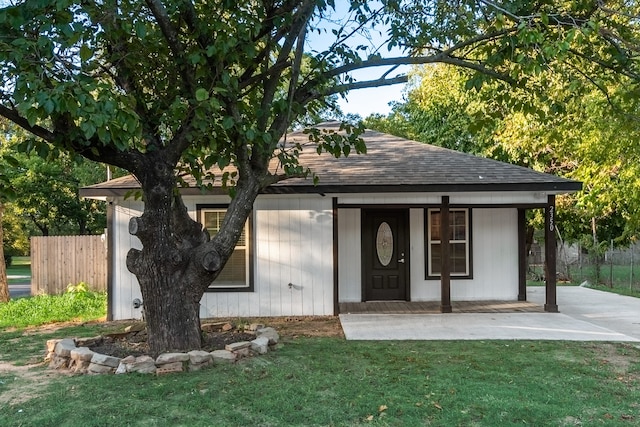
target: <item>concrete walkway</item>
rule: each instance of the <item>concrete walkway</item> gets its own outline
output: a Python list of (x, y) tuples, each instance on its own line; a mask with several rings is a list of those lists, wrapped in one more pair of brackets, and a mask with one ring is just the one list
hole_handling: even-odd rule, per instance
[[(558, 287), (557, 299), (560, 313), (476, 313), (424, 314), (341, 314), (340, 318), (345, 335), (348, 340), (472, 340), (491, 339), (603, 341), (617, 341), (640, 342), (640, 299), (578, 287)], [(543, 304), (545, 295), (543, 287), (528, 287), (528, 301)]]

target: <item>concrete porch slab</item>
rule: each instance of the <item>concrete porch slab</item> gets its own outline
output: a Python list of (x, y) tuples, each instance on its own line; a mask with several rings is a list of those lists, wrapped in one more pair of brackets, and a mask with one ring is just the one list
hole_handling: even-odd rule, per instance
[[(561, 313), (460, 313), (436, 314), (341, 314), (340, 319), (347, 340), (478, 340), (487, 339), (510, 340), (564, 340), (587, 341), (617, 341), (640, 342), (640, 299), (628, 297), (577, 287), (558, 287), (558, 303)], [(544, 302), (544, 288), (528, 288), (529, 301)]]

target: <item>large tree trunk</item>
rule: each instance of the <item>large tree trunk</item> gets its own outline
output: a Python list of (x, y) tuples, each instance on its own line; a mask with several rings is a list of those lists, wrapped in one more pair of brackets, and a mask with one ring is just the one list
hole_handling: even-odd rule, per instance
[(148, 329), (150, 350), (155, 354), (165, 351), (197, 349), (201, 346), (199, 318), (199, 301), (202, 295), (195, 291), (185, 274), (194, 248), (181, 247), (177, 230), (180, 225), (175, 223), (172, 213), (175, 198), (172, 194), (174, 187), (172, 177), (163, 177), (164, 182), (157, 182), (152, 186), (143, 185), (145, 207), (143, 215), (139, 218), (132, 218), (129, 228), (130, 233), (138, 237), (143, 245), (142, 251), (130, 250), (127, 259), (127, 267), (138, 278), (143, 298), (145, 317)]
[(148, 331), (150, 351), (155, 354), (167, 351), (187, 351), (201, 348), (201, 334), (199, 313), (200, 301), (207, 288), (216, 277), (233, 252), (236, 244), (259, 190), (255, 182), (247, 186), (243, 181), (236, 186), (236, 196), (231, 202), (220, 231), (212, 240), (201, 225), (190, 218), (180, 195), (176, 193), (175, 180), (172, 169), (167, 169), (165, 173), (159, 173), (152, 179), (141, 179), (145, 206), (143, 215), (130, 221), (129, 232), (139, 238), (143, 245), (143, 250), (130, 249), (127, 258), (127, 267), (138, 278), (143, 298), (143, 304)]
[(4, 261), (3, 238), (3, 234), (2, 219), (4, 207), (1, 203), (0, 205), (0, 302), (8, 302), (10, 299), (10, 294), (8, 286), (8, 281), (5, 262)]

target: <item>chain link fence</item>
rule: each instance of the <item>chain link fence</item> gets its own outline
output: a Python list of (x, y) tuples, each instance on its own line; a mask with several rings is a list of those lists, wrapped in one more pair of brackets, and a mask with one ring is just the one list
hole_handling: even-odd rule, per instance
[[(557, 281), (562, 282), (569, 282), (575, 284), (603, 285), (618, 288), (623, 288), (640, 291), (640, 244), (635, 244), (627, 248), (620, 248), (610, 247), (604, 254), (597, 257), (592, 254), (577, 244), (568, 245), (559, 243), (557, 257)], [(544, 281), (544, 243), (535, 242), (531, 248), (528, 261), (528, 279), (535, 282)]]

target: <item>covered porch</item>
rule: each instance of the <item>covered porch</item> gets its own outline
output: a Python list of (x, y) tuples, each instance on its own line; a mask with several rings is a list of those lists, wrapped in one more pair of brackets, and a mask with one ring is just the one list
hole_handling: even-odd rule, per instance
[[(500, 307), (504, 308), (511, 307), (529, 307), (527, 300), (526, 271), (527, 267), (526, 232), (526, 213), (527, 207), (518, 207), (518, 301), (511, 303), (497, 301), (457, 302), (452, 306), (451, 295), (451, 265), (449, 245), (449, 213), (450, 205), (448, 196), (443, 196), (441, 204), (441, 216), (440, 231), (442, 238), (440, 283), (441, 287), (441, 300), (436, 312), (451, 313), (455, 311), (460, 313), (471, 312), (479, 313), (486, 312), (521, 312), (530, 310), (522, 310), (500, 311)], [(544, 226), (545, 250), (545, 302), (543, 306), (532, 304), (542, 309), (542, 311), (554, 313), (558, 312), (557, 298), (556, 243), (555, 194), (547, 195), (547, 203), (543, 205), (545, 220)], [(495, 308), (485, 312), (490, 307)]]
[[(425, 314), (448, 313), (520, 313), (559, 312), (556, 297), (556, 256), (555, 195), (549, 194), (541, 201), (521, 201), (502, 205), (485, 201), (465, 204), (458, 202), (451, 204), (449, 196), (439, 196), (436, 205), (432, 199), (421, 211), (419, 206), (394, 205), (386, 210), (382, 205), (359, 205), (360, 210), (352, 209), (357, 205), (339, 205), (334, 199), (334, 230), (341, 230), (336, 234), (349, 236), (342, 239), (334, 238), (334, 261), (339, 267), (334, 273), (334, 314)], [(545, 286), (540, 287), (545, 296), (543, 304), (529, 302), (527, 295), (527, 262), (528, 254), (526, 212), (532, 209), (542, 209), (545, 216)], [(465, 226), (471, 227), (471, 208), (477, 223), (474, 239), (477, 243), (475, 256), (470, 249), (466, 255), (468, 277), (461, 277), (450, 269), (456, 254), (450, 253), (451, 240), (450, 213), (468, 209)], [(404, 237), (391, 240), (396, 247), (388, 253), (396, 254), (397, 262), (391, 255), (387, 264), (379, 265), (376, 238), (379, 225), (364, 227), (370, 212), (391, 217), (393, 213), (403, 214), (401, 207), (407, 211), (403, 218), (409, 225), (390, 231), (390, 235)], [(437, 208), (440, 218), (437, 224), (440, 236), (437, 274), (425, 279), (426, 259), (422, 239), (429, 227), (426, 215), (428, 210)], [(387, 287), (402, 290), (399, 294), (385, 295), (385, 281), (381, 280), (377, 287), (372, 285), (374, 275), (382, 276), (388, 269), (390, 276), (399, 278), (393, 287), (390, 280)], [(339, 218), (352, 226), (340, 228)], [(484, 295), (472, 288), (492, 290)], [(500, 237), (503, 230), (510, 230), (507, 238)], [(362, 226), (361, 235), (352, 232), (360, 227), (360, 218)], [(409, 234), (417, 242), (409, 246)], [(465, 243), (472, 242), (469, 230)], [(362, 264), (361, 272), (353, 267)], [(362, 282), (361, 288), (351, 284)], [(475, 268), (472, 275), (471, 270), (475, 261)]]

